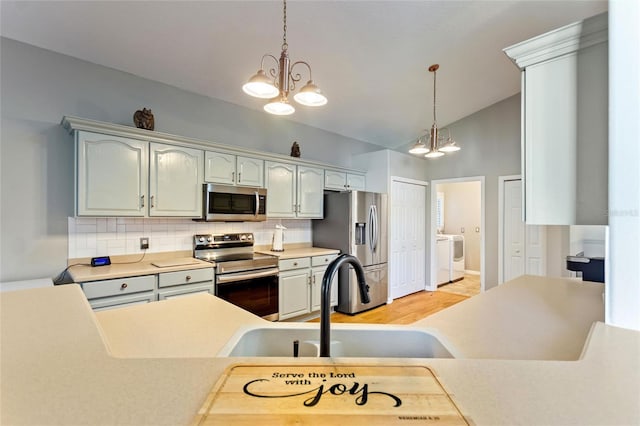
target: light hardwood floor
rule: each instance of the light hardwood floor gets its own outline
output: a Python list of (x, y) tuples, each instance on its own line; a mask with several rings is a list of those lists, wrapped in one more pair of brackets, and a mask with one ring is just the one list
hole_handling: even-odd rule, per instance
[(437, 291), (447, 292), (471, 297), (479, 294), (481, 286), (480, 279), (480, 275), (465, 274), (463, 279), (455, 282), (439, 286)]
[[(336, 312), (331, 315), (331, 321), (337, 323), (362, 323), (385, 324), (409, 324), (419, 320), (448, 307), (467, 299), (467, 296), (438, 291), (434, 292), (421, 291), (394, 300), (391, 304), (384, 305), (355, 315), (349, 315)], [(319, 317), (309, 321), (312, 322), (319, 322)]]

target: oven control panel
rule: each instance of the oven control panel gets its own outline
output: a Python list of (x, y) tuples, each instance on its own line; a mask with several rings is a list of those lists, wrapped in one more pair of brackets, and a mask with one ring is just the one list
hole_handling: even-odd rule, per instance
[(194, 235), (194, 249), (217, 248), (228, 247), (249, 246), (253, 246), (254, 237), (252, 233), (232, 233), (228, 234), (200, 234)]

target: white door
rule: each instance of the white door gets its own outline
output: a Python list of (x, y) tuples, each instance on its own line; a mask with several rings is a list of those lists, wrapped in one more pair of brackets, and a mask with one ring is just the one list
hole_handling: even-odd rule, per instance
[(324, 180), (324, 170), (305, 166), (297, 166), (297, 217), (302, 218), (323, 218), (323, 202)]
[(294, 218), (296, 209), (296, 166), (291, 164), (271, 162), (266, 162), (265, 167), (265, 185), (267, 189), (267, 217), (272, 218)]
[(200, 217), (202, 213), (202, 189), (204, 162), (204, 155), (202, 150), (151, 143), (150, 151), (149, 216), (186, 217)]
[(508, 180), (504, 182), (504, 209), (503, 216), (504, 220), (503, 245), (504, 249), (503, 268), (503, 281), (508, 281), (524, 274), (537, 275), (546, 275), (546, 227), (539, 225), (526, 225), (522, 220), (522, 181), (518, 180)]
[(77, 137), (78, 173), (77, 180), (77, 216), (145, 216), (146, 208), (146, 202), (148, 163), (148, 142), (125, 138), (80, 131)]
[(264, 185), (264, 160), (248, 157), (237, 156), (237, 184), (242, 186), (263, 187)]
[(390, 224), (389, 295), (392, 299), (398, 298), (425, 289), (426, 251), (425, 211), (426, 193), (426, 186), (394, 180), (391, 185)]
[(236, 163), (236, 155), (208, 151), (205, 154), (205, 181), (208, 182), (232, 185), (235, 183)]

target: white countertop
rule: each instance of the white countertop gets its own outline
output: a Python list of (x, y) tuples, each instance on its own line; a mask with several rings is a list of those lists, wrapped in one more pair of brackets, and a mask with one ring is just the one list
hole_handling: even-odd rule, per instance
[[(243, 362), (270, 364), (298, 362), (289, 358), (213, 358), (239, 327), (279, 327), (285, 325), (267, 322), (209, 295), (199, 295), (97, 313), (92, 312), (78, 285), (0, 293), (1, 337), (0, 424), (189, 424), (211, 388), (229, 364)], [(596, 287), (575, 282), (525, 277), (503, 285), (408, 327), (434, 329), (466, 357), (495, 359), (305, 359), (305, 363), (332, 364), (378, 364), (427, 365), (434, 370), (462, 408), (476, 424), (630, 425), (640, 423), (640, 332), (610, 327), (600, 322), (588, 327), (589, 315), (580, 315), (580, 305), (586, 310), (597, 309)], [(582, 357), (576, 356), (577, 341), (587, 338)], [(512, 355), (530, 354), (533, 359), (507, 360)], [(472, 338), (480, 329), (480, 320), (487, 326), (484, 335)], [(574, 333), (584, 333), (582, 337), (568, 338)], [(526, 294), (534, 300), (521, 301)]]

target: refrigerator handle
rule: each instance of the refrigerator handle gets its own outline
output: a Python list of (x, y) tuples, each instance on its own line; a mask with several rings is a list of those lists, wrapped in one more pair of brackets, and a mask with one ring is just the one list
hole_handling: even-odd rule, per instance
[(374, 240), (375, 236), (374, 231), (375, 224), (374, 205), (370, 205), (369, 208), (368, 216), (369, 232), (369, 243), (368, 241), (369, 248), (372, 253), (374, 252)]
[(377, 206), (373, 204), (373, 208), (374, 230), (373, 251), (374, 253), (377, 249), (378, 245), (379, 232), (379, 228)]

